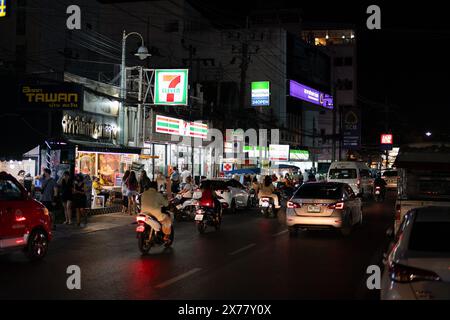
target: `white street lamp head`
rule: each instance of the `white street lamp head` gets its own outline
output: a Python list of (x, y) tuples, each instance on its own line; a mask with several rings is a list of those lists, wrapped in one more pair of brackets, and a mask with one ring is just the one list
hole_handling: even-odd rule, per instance
[(141, 46), (138, 48), (138, 52), (134, 55), (140, 58), (142, 60), (146, 59), (146, 58), (151, 56), (151, 54), (149, 54), (148, 50), (145, 46)]

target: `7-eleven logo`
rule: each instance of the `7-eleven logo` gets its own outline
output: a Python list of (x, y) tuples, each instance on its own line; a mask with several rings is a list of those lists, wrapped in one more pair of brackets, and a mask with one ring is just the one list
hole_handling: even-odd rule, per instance
[(187, 105), (187, 88), (188, 78), (187, 80), (188, 70), (186, 69), (175, 70), (171, 69), (167, 69), (165, 70), (159, 69), (155, 71), (155, 89), (154, 100), (155, 104), (168, 105)]
[(163, 93), (166, 93), (167, 95), (166, 101), (169, 102), (174, 102), (175, 94), (180, 92), (180, 91), (179, 87), (178, 90), (176, 87), (180, 84), (181, 80), (181, 76), (179, 75), (164, 75), (163, 77), (163, 81), (168, 83), (168, 87), (163, 89)]

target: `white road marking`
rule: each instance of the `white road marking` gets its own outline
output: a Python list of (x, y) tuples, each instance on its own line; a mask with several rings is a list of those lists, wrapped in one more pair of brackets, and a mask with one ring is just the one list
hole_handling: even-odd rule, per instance
[(229, 255), (235, 255), (251, 248), (257, 245), (255, 243), (251, 243), (253, 244), (250, 244), (233, 252), (229, 253)]
[(271, 235), (274, 237), (276, 237), (287, 233), (288, 232), (287, 228), (286, 230), (284, 230), (278, 233)]
[(202, 270), (201, 268), (195, 268), (191, 270), (178, 276), (168, 280), (155, 286), (155, 288), (161, 289), (169, 286), (177, 282), (194, 274)]

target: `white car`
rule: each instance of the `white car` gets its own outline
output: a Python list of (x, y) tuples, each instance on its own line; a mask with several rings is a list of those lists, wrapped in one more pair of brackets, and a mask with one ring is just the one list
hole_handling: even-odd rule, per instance
[[(390, 251), (385, 256), (385, 266), (382, 277), (381, 286), (381, 300), (426, 300), (435, 299), (439, 300), (450, 299), (450, 207), (423, 207), (409, 211), (405, 216), (400, 227), (390, 247)], [(392, 228), (389, 234), (393, 234)]]
[(354, 226), (362, 224), (363, 217), (362, 212), (362, 203), (360, 198), (355, 195), (352, 189), (348, 184), (340, 183), (329, 183), (307, 183), (302, 185), (288, 202), (286, 212), (286, 223), (291, 236), (296, 235), (299, 229), (307, 230), (322, 229), (339, 229), (345, 236), (349, 235)]
[(345, 183), (351, 186), (355, 194), (362, 194), (363, 197), (369, 198), (373, 195), (374, 184), (373, 186), (374, 180), (371, 176), (370, 171), (366, 164), (362, 162), (352, 161), (337, 161), (339, 162), (334, 162), (330, 165), (327, 176), (327, 181), (332, 182)]
[(250, 205), (249, 200), (249, 193), (245, 187), (238, 181), (234, 179), (225, 180), (217, 179), (213, 179), (211, 180), (204, 180), (201, 184), (207, 183), (212, 184), (213, 189), (220, 198), (224, 199), (221, 201), (226, 203), (225, 207), (229, 209), (234, 214), (238, 208), (248, 208)]

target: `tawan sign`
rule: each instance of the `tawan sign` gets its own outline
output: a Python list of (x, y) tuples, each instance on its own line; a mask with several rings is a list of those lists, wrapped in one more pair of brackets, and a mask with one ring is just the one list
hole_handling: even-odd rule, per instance
[(0, 0), (0, 17), (5, 17), (7, 13), (7, 0)]
[(162, 133), (174, 135), (185, 136), (197, 138), (206, 139), (208, 132), (208, 125), (206, 124), (195, 122), (188, 122), (181, 119), (174, 118), (163, 116), (157, 115), (156, 120), (155, 131), (158, 133)]
[(251, 87), (251, 103), (253, 107), (260, 106), (269, 106), (270, 104), (270, 82), (266, 81), (261, 81), (257, 82), (252, 82)]
[(154, 99), (154, 104), (159, 105), (188, 105), (188, 69), (156, 69), (155, 72)]

